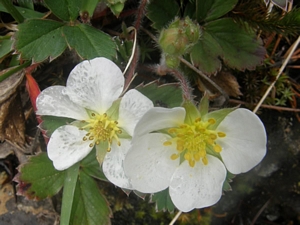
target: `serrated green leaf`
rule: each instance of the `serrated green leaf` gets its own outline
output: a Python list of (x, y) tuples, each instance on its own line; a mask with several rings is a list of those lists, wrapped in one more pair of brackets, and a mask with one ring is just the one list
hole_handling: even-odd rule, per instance
[(81, 7), (82, 1), (80, 0), (62, 0), (56, 1), (58, 0), (44, 0), (44, 1), (47, 6), (52, 12), (55, 15), (59, 18), (64, 21), (75, 21), (76, 19), (79, 15), (79, 10)]
[(11, 40), (4, 40), (0, 41), (0, 58), (4, 57), (6, 55), (10, 52), (12, 51), (12, 47), (13, 41)]
[(191, 60), (194, 66), (195, 66), (201, 71), (208, 75), (210, 75), (214, 74), (221, 69), (222, 65), (220, 59), (219, 61), (219, 56), (223, 57), (222, 56), (223, 54), (221, 47), (218, 43), (208, 32), (204, 31), (202, 36), (200, 40), (198, 42), (192, 49), (190, 54)]
[(52, 161), (48, 158), (47, 153), (42, 153), (36, 156), (32, 156), (27, 163), (21, 166), (19, 174), (17, 179), (18, 183), (18, 193), (27, 197), (31, 199), (43, 199), (54, 195), (59, 192), (63, 185), (65, 176), (65, 171), (57, 171), (53, 166)]
[(178, 3), (174, 0), (170, 1), (152, 0), (148, 6), (148, 17), (153, 23), (153, 27), (159, 30), (160, 30), (165, 26), (169, 24), (178, 14), (180, 9)]
[(31, 59), (35, 62), (41, 62), (49, 57), (54, 58), (58, 57), (66, 49), (67, 45), (63, 36), (61, 32), (62, 26), (65, 24), (50, 20), (31, 19), (17, 26), (19, 30), (16, 34), (16, 40), (15, 47), (18, 52), (20, 52), (23, 59)]
[(63, 32), (67, 41), (68, 45), (72, 48), (74, 48), (79, 55), (85, 59), (90, 59), (101, 56), (110, 59), (116, 55), (116, 48), (115, 44), (110, 37), (110, 36), (88, 25), (84, 24), (78, 24), (75, 26), (66, 26), (63, 28)]
[(159, 86), (158, 86), (157, 82), (154, 81), (145, 85), (140, 85), (135, 89), (137, 90), (146, 96), (151, 100), (152, 100), (155, 106), (167, 107), (171, 108), (173, 107), (180, 106), (181, 105), (183, 100), (182, 97), (182, 91), (179, 86), (178, 84), (167, 84)]
[(72, 211), (70, 225), (89, 225), (110, 224), (110, 218), (112, 214), (111, 209), (110, 209), (106, 200), (100, 191), (95, 181), (89, 176), (85, 172), (81, 171), (79, 174), (79, 179), (78, 179), (75, 191), (74, 196)]
[(225, 14), (234, 8), (235, 5), (237, 4), (238, 0), (211, 0), (209, 1), (195, 1), (196, 5), (196, 18), (198, 22), (205, 21), (211, 21), (217, 19)]
[[(25, 19), (41, 18), (46, 14), (26, 8), (15, 6), (15, 7), (19, 12)], [(0, 11), (3, 12), (9, 13), (6, 8), (5, 8), (1, 2), (0, 3)]]
[(58, 127), (69, 124), (75, 120), (73, 119), (61, 117), (49, 116), (43, 116), (41, 117), (43, 122), (39, 125), (41, 129), (45, 130), (48, 137), (50, 137), (52, 134)]
[(220, 64), (218, 56), (222, 58), (224, 63), (230, 67), (238, 70), (253, 69), (263, 61), (266, 51), (262, 44), (261, 40), (256, 38), (255, 32), (247, 31), (234, 22), (231, 18), (223, 18), (206, 24), (203, 34), (203, 39), (196, 44), (192, 50), (191, 55), (192, 62), (202, 70), (205, 74), (211, 74), (218, 71)]
[(97, 179), (105, 181), (108, 181), (100, 167), (99, 163), (96, 158), (96, 152), (95, 147), (89, 154), (89, 155), (82, 160), (80, 164), (82, 171), (86, 173), (88, 175)]
[(170, 197), (169, 192), (169, 188), (166, 189), (160, 192), (156, 193), (151, 196), (151, 201), (156, 203), (156, 207), (157, 211), (168, 210), (170, 212), (174, 211), (175, 206), (174, 205)]
[(265, 56), (266, 52), (265, 48), (262, 45), (262, 41), (256, 37), (255, 32), (247, 31), (234, 22), (231, 18), (224, 18), (209, 23), (206, 27), (206, 31), (210, 33), (213, 37), (219, 44), (223, 51), (223, 61), (229, 66), (236, 69), (241, 70), (249, 69), (249, 70), (253, 69), (262, 62)]

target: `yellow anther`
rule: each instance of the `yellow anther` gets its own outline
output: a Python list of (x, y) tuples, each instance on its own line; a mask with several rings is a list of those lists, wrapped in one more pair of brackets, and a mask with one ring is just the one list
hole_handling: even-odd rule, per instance
[(214, 151), (218, 153), (222, 151), (222, 147), (220, 145), (216, 144), (214, 147)]
[(170, 158), (173, 160), (176, 160), (179, 156), (179, 154), (172, 154)]
[(165, 146), (169, 146), (172, 145), (172, 142), (170, 141), (166, 141), (162, 144)]
[(216, 120), (212, 118), (211, 118), (208, 120), (209, 124), (215, 124), (216, 122)]
[(203, 164), (205, 165), (209, 164), (208, 163), (207, 157), (203, 157), (202, 160)]
[(94, 117), (96, 116), (95, 113), (91, 113), (91, 116)]
[(83, 141), (86, 141), (87, 139), (87, 137), (85, 135), (83, 138)]
[(218, 139), (217, 138), (217, 135), (213, 134), (210, 134), (210, 138), (214, 140)]
[(192, 167), (196, 166), (195, 165), (195, 161), (193, 160), (189, 160), (189, 165)]
[(93, 140), (94, 138), (95, 137), (91, 136), (90, 135), (89, 140)]
[(196, 120), (195, 118), (195, 123), (197, 123), (201, 121), (201, 118), (197, 118)]
[(219, 132), (217, 133), (219, 138), (220, 136), (221, 138), (226, 136), (226, 134), (222, 132)]
[(92, 148), (94, 145), (93, 143), (90, 143), (89, 146), (90, 147)]

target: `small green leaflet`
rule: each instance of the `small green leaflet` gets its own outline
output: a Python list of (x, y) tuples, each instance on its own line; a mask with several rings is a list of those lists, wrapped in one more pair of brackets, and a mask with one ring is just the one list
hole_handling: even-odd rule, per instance
[(52, 0), (43, 0), (45, 1), (45, 3), (52, 12), (55, 15), (59, 18), (64, 21), (75, 21), (76, 19), (79, 15), (79, 10), (81, 7), (81, 0), (62, 0), (58, 1)]
[(61, 126), (69, 124), (75, 120), (73, 119), (61, 117), (49, 116), (41, 116), (43, 122), (38, 126), (43, 130), (45, 130), (48, 137), (50, 137), (55, 130)]
[(156, 203), (156, 207), (157, 211), (168, 210), (169, 212), (173, 212), (175, 207), (170, 197), (169, 193), (169, 189), (168, 188), (160, 192), (156, 193), (151, 196), (151, 201)]

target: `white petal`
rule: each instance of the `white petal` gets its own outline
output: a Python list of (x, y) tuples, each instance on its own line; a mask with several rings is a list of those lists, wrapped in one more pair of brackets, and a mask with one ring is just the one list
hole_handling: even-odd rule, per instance
[(99, 113), (104, 113), (112, 104), (118, 98), (122, 91), (124, 86), (124, 77), (121, 71), (118, 66), (111, 61), (105, 58), (94, 58), (96, 59), (88, 60), (84, 61), (77, 65), (71, 72), (67, 81), (67, 85), (66, 92), (68, 94), (72, 101), (84, 107), (95, 111)]
[(142, 94), (136, 90), (132, 89), (127, 92), (123, 97), (120, 103), (119, 113), (119, 117), (118, 121), (120, 127), (124, 128), (127, 133), (132, 136), (133, 134), (134, 129), (137, 123), (140, 119), (149, 109), (153, 107), (153, 105), (152, 101)]
[(111, 151), (106, 153), (103, 163), (102, 167), (104, 173), (108, 180), (117, 186), (121, 188), (130, 189), (132, 189), (131, 185), (129, 181), (129, 180), (125, 174), (123, 166), (123, 162), (126, 154), (128, 151), (130, 147), (130, 141), (132, 140), (126, 139), (120, 139), (121, 145), (119, 146), (114, 142), (113, 142), (111, 147)]
[(166, 128), (175, 127), (176, 127), (184, 122), (185, 114), (185, 109), (181, 107), (176, 107), (171, 109), (159, 107), (154, 107), (147, 111), (137, 124), (134, 133), (134, 135), (139, 136), (145, 134), (149, 132), (155, 131)]
[(173, 153), (177, 153), (177, 150), (171, 146), (166, 147), (162, 144), (169, 139), (169, 136), (164, 134), (158, 133), (153, 133), (142, 136), (138, 138), (132, 143), (132, 147), (127, 154), (124, 161), (124, 165), (125, 173), (130, 179), (131, 185), (132, 183), (132, 188), (143, 193), (152, 193), (160, 191), (166, 189), (169, 185), (170, 179), (179, 163), (179, 158), (173, 161), (170, 157)]
[(176, 170), (172, 178), (169, 189), (170, 196), (175, 206), (181, 211), (186, 212), (193, 210), (195, 208), (202, 208), (210, 206), (216, 203), (220, 198), (222, 194), (222, 189), (224, 181), (226, 177), (226, 169), (222, 162), (215, 157), (207, 155), (208, 163), (206, 166), (201, 162), (197, 162), (194, 167), (190, 167), (188, 162), (184, 161)]
[(55, 130), (50, 139), (47, 148), (48, 153), (48, 157), (53, 161), (54, 167), (58, 170), (63, 170), (68, 168), (76, 163), (80, 161), (86, 156), (87, 156), (92, 149), (89, 145), (92, 142), (83, 141), (82, 139), (85, 135), (87, 131), (80, 130), (76, 127), (71, 125), (62, 126)]
[(217, 139), (217, 143), (222, 147), (221, 156), (225, 165), (230, 172), (234, 174), (237, 174), (249, 171), (251, 169), (255, 166), (262, 160), (266, 153), (266, 144), (267, 140), (264, 126), (260, 120), (255, 114), (250, 111), (246, 109), (241, 108), (234, 111), (229, 114), (220, 124), (216, 130), (226, 133), (226, 137)]
[(37, 98), (36, 102), (37, 108), (37, 112), (35, 112), (39, 115), (45, 115), (71, 118), (79, 120), (84, 120), (88, 118), (89, 118), (87, 113), (85, 109), (82, 107), (72, 102), (68, 96), (62, 93), (65, 88), (66, 87), (60, 86), (51, 86), (42, 91)]

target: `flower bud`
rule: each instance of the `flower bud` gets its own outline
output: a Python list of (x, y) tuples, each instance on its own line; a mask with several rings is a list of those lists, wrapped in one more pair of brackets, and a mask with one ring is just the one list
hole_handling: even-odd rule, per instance
[(167, 29), (163, 29), (160, 35), (159, 40), (159, 44), (161, 47), (164, 53), (177, 56), (181, 55), (185, 53), (195, 44), (196, 44), (200, 36), (200, 29), (199, 25), (195, 23), (190, 19), (187, 17), (183, 20), (177, 18), (171, 23)]

